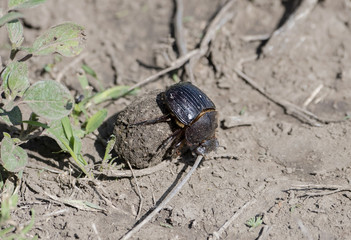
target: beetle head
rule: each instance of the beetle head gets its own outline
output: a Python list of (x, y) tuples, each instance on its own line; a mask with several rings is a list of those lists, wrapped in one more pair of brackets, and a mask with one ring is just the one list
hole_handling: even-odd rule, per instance
[(203, 113), (196, 121), (186, 128), (185, 133), (185, 139), (188, 146), (199, 155), (205, 155), (212, 151), (216, 150), (219, 145), (217, 140), (215, 136), (215, 132), (218, 126), (218, 115), (217, 111), (211, 110), (213, 111), (208, 111)]
[(196, 120), (188, 126), (185, 132), (185, 138), (188, 146), (198, 146), (203, 142), (209, 139), (213, 138), (213, 137), (218, 126), (218, 115), (217, 111), (211, 111), (203, 112), (197, 120)]
[(204, 156), (211, 152), (216, 150), (218, 148), (219, 144), (217, 139), (216, 138), (212, 138), (212, 139), (207, 140), (200, 144), (195, 150), (196, 154)]

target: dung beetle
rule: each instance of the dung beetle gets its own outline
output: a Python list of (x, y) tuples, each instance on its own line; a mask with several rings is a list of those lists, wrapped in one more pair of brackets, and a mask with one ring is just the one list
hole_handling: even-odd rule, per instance
[(155, 119), (145, 121), (134, 124), (134, 125), (147, 124), (152, 124), (173, 119), (179, 128), (174, 131), (172, 135), (168, 137), (161, 147), (164, 147), (172, 141), (172, 147), (175, 147), (178, 154), (183, 147), (186, 147), (200, 155), (205, 155), (210, 152), (215, 150), (218, 146), (218, 142), (215, 136), (215, 132), (218, 126), (218, 113), (215, 105), (207, 95), (198, 88), (189, 82), (181, 82), (170, 87), (169, 89), (162, 93), (161, 99), (166, 106), (169, 112), (162, 116)]

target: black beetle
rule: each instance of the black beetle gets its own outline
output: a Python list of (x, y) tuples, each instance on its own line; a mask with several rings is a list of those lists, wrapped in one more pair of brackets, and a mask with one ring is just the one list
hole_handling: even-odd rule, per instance
[(174, 119), (179, 127), (164, 143), (161, 147), (164, 147), (171, 142), (173, 147), (176, 147), (178, 153), (181, 148), (185, 146), (196, 153), (201, 155), (205, 155), (210, 152), (215, 150), (218, 146), (218, 142), (215, 136), (215, 132), (218, 126), (218, 113), (215, 105), (205, 93), (189, 82), (183, 82), (171, 86), (171, 87), (162, 94), (161, 99), (168, 109), (169, 113), (156, 119), (148, 120), (134, 124), (132, 125), (149, 124), (153, 124), (159, 122), (165, 121), (170, 119)]

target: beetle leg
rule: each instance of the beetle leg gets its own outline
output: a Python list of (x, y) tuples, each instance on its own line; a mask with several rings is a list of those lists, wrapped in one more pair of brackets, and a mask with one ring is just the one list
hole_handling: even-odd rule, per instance
[(153, 158), (157, 156), (161, 153), (163, 149), (167, 147), (171, 142), (172, 144), (171, 146), (173, 146), (173, 143), (177, 139), (178, 139), (183, 135), (183, 131), (182, 130), (184, 129), (177, 129), (176, 131), (171, 134), (173, 135), (171, 135), (160, 145), (156, 151), (155, 156), (154, 154)]
[(175, 151), (172, 156), (175, 157), (179, 156), (183, 153), (182, 150), (183, 152), (185, 145), (186, 147), (186, 142), (184, 138), (183, 140), (176, 142), (175, 140), (176, 144), (174, 144)]
[(176, 141), (174, 140), (180, 138), (181, 134), (182, 136), (182, 130), (184, 129), (178, 129), (172, 133), (162, 144), (158, 147), (157, 152), (159, 152), (172, 142)]
[(145, 125), (154, 124), (162, 122), (165, 122), (171, 118), (170, 114), (165, 114), (167, 115), (164, 115), (160, 117), (153, 119), (151, 119), (135, 123), (130, 124), (134, 126), (141, 125)]

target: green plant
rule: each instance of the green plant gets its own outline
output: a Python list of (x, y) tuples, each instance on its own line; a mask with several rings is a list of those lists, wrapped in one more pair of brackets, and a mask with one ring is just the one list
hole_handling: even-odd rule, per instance
[(263, 219), (263, 217), (259, 215), (257, 215), (253, 217), (246, 221), (248, 222), (244, 223), (251, 229), (255, 228), (259, 226), (263, 223), (262, 217)]
[[(34, 217), (35, 215), (34, 210), (31, 211), (31, 221), (23, 226), (21, 226), (13, 221), (12, 222), (11, 216), (11, 212), (15, 210), (17, 206), (18, 199), (19, 181), (21, 180), (23, 169), (24, 164), (19, 162), (12, 159), (14, 161), (6, 166), (5, 165), (6, 169), (10, 169), (11, 172), (4, 172), (2, 167), (0, 165), (0, 190), (1, 194), (0, 223), (0, 239), (7, 239), (11, 240), (16, 239), (22, 240), (27, 239), (26, 234), (30, 231), (33, 226), (35, 221)], [(26, 154), (23, 149), (16, 147), (14, 144), (16, 140), (11, 139), (7, 133), (4, 133), (4, 141), (8, 142), (10, 143), (1, 146), (1, 152), (8, 151), (9, 155), (25, 155), (20, 159), (27, 159)], [(7, 181), (4, 180), (3, 175), (6, 175)], [(11, 149), (7, 149), (8, 145), (13, 147)], [(37, 239), (37, 235), (35, 237), (31, 239)]]
[[(63, 85), (50, 79), (30, 84), (28, 59), (34, 56), (41, 56), (56, 53), (68, 57), (77, 56), (84, 48), (86, 39), (83, 27), (69, 22), (54, 26), (38, 36), (30, 46), (22, 46), (24, 41), (23, 26), (20, 20), (24, 16), (17, 11), (37, 6), (47, 0), (7, 0), (8, 9), (0, 13), (0, 27), (6, 27), (10, 43), (11, 43), (9, 57), (4, 63), (0, 62), (0, 120), (9, 126), (8, 132), (2, 132), (3, 138), (1, 142), (0, 175), (1, 204), (0, 221), (0, 239), (26, 239), (25, 235), (30, 230), (34, 223), (34, 212), (32, 212), (32, 219), (27, 226), (20, 228), (14, 227), (10, 220), (11, 211), (16, 208), (18, 197), (18, 187), (21, 180), (23, 171), (28, 161), (27, 153), (20, 145), (32, 138), (37, 136), (50, 127), (52, 123), (70, 114), (73, 108), (74, 102), (69, 90)], [(26, 105), (32, 112), (27, 120), (23, 120), (20, 105)], [(39, 116), (48, 120), (48, 124), (39, 122)]]
[[(76, 104), (73, 97), (65, 86), (58, 82), (51, 79), (36, 81), (31, 81), (29, 77), (29, 66), (27, 60), (33, 57), (55, 54), (54, 61), (44, 66), (43, 70), (51, 75), (52, 67), (61, 61), (62, 57), (74, 57), (81, 53), (85, 46), (86, 38), (83, 27), (71, 22), (63, 23), (52, 27), (36, 38), (32, 44), (24, 46), (24, 28), (20, 18), (24, 17), (19, 11), (37, 6), (47, 0), (8, 0), (6, 10), (0, 9), (0, 27), (6, 27), (10, 44), (9, 58), (0, 58), (0, 121), (8, 126), (8, 131), (2, 133), (0, 160), (0, 183), (1, 201), (0, 224), (0, 239), (24, 239), (26, 234), (31, 228), (34, 222), (34, 211), (32, 215), (32, 219), (28, 225), (20, 229), (15, 229), (13, 225), (9, 224), (11, 212), (17, 205), (18, 193), (18, 187), (22, 178), (22, 174), (28, 162), (27, 152), (20, 145), (44, 133), (54, 138), (64, 152), (69, 153), (76, 164), (87, 177), (94, 177), (87, 168), (87, 163), (81, 151), (83, 138), (87, 135), (93, 133), (103, 122), (107, 116), (107, 109), (95, 110), (94, 106), (109, 100), (118, 98), (128, 94), (134, 94), (137, 90), (129, 92), (129, 86), (115, 86), (105, 89), (102, 85), (97, 73), (87, 64), (82, 65), (78, 80), (83, 90), (83, 99)], [(110, 152), (113, 148), (115, 138), (112, 137), (107, 145), (103, 164), (113, 160)], [(98, 82), (98, 88), (95, 93), (89, 83), (89, 77)], [(23, 107), (30, 109), (31, 113), (29, 117), (22, 114)]]
[[(27, 60), (32, 57), (52, 54), (57, 53), (63, 56), (70, 57), (78, 55), (84, 48), (86, 39), (83, 27), (73, 23), (65, 23), (52, 27), (36, 38), (32, 45), (28, 46), (23, 46), (24, 39), (23, 32), (23, 25), (19, 19), (23, 17), (17, 10), (33, 7), (47, 0), (8, 0), (8, 8), (5, 14), (0, 16), (0, 27), (6, 26), (11, 46), (10, 56), (4, 67), (0, 66), (1, 79), (0, 92), (0, 120), (11, 126), (20, 126), (20, 129), (14, 130), (9, 134), (4, 133), (4, 137), (1, 143), (1, 148), (5, 150), (1, 152), (1, 164), (8, 172), (13, 172), (20, 168), (24, 168), (27, 161), (27, 154), (19, 145), (49, 128), (51, 121), (59, 120), (71, 113), (74, 103), (73, 98), (67, 88), (63, 85), (55, 81), (51, 80), (38, 81), (31, 85), (28, 72), (28, 65)], [(27, 121), (24, 120), (19, 106), (24, 104), (27, 105), (33, 112)], [(43, 117), (49, 121), (49, 125), (38, 122), (38, 117)], [(19, 59), (17, 58), (18, 52), (23, 52), (25, 56)]]
[[(13, 239), (20, 240), (27, 240), (26, 234), (31, 230), (35, 222), (35, 213), (33, 209), (31, 211), (31, 219), (29, 223), (23, 227), (18, 228), (10, 221), (11, 219), (11, 211), (15, 209), (17, 204), (18, 199), (18, 195), (16, 194), (4, 194), (2, 197), (1, 201), (0, 224), (0, 239), (4, 239), (13, 240)], [(39, 238), (36, 236), (30, 239), (32, 239), (33, 240)]]
[[(53, 63), (45, 65), (44, 70), (49, 73), (53, 65), (62, 60), (60, 56), (73, 57), (81, 53), (85, 46), (86, 38), (83, 27), (70, 22), (57, 25), (49, 29), (36, 38), (30, 46), (24, 46), (23, 26), (20, 20), (23, 16), (18, 10), (37, 6), (47, 0), (8, 0), (8, 8), (4, 14), (0, 13), (0, 27), (6, 26), (11, 46), (9, 57), (4, 66), (0, 62), (0, 120), (10, 126), (12, 130), (3, 139), (1, 146), (6, 148), (15, 147), (11, 154), (5, 154), (2, 150), (0, 164), (8, 171), (12, 171), (8, 166), (14, 159), (17, 164), (24, 168), (27, 157), (26, 153), (19, 145), (43, 133), (50, 135), (58, 142), (62, 150), (70, 154), (79, 168), (87, 175), (91, 177), (86, 168), (87, 163), (81, 152), (82, 138), (96, 130), (103, 122), (107, 116), (107, 109), (99, 109), (96, 113), (91, 107), (112, 99), (118, 98), (128, 94), (133, 94), (137, 91), (128, 92), (130, 86), (114, 86), (110, 88), (104, 89), (96, 72), (88, 64), (83, 64), (81, 73), (77, 76), (83, 90), (83, 100), (76, 104), (68, 89), (60, 83), (49, 79), (36, 82), (32, 85), (29, 77), (27, 60), (32, 57), (53, 54), (57, 54)], [(21, 110), (21, 105), (26, 105), (33, 111), (28, 120), (24, 120)], [(99, 88), (97, 92), (93, 92), (88, 80), (88, 75), (98, 82)], [(18, 59), (19, 52), (23, 57)], [(39, 121), (46, 121), (45, 124)]]

